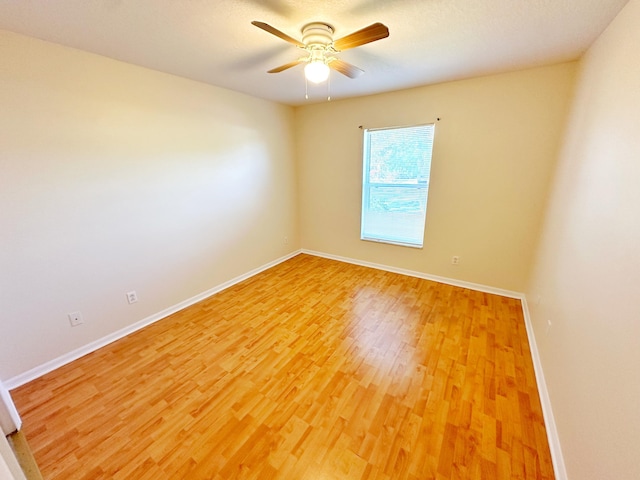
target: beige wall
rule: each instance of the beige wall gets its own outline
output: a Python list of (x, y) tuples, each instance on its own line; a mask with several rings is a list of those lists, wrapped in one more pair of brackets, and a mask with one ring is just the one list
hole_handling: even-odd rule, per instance
[[(640, 42), (640, 0), (631, 0), (582, 60), (574, 103), (552, 193), (534, 273), (528, 295), (535, 332), (569, 478), (573, 480), (635, 480), (640, 478), (640, 65), (638, 53)], [(548, 320), (552, 326), (546, 334)]]
[[(6, 380), (267, 263), (298, 248), (296, 176), (293, 147), (293, 109), (270, 102), (14, 34), (0, 31), (0, 173), (0, 379)], [(70, 328), (67, 312), (82, 311), (85, 325)], [(128, 306), (124, 292), (136, 289), (140, 302)]]
[[(300, 214), (302, 246), (307, 249), (520, 292), (524, 291), (541, 219), (549, 178), (555, 163), (574, 81), (575, 63), (571, 63), (366, 97), (296, 108), (296, 136), (300, 178)], [(436, 121), (436, 127), (424, 249), (417, 249), (360, 241), (361, 169), (362, 132), (357, 126), (376, 127), (428, 123)], [(459, 267), (450, 264), (452, 254), (462, 257)]]

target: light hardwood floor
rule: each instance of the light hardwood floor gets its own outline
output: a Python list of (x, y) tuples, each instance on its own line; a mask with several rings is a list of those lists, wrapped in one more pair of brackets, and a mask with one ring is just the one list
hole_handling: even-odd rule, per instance
[(26, 434), (45, 479), (356, 479), (448, 480), (453, 479), (554, 479), (520, 301), (306, 255), (300, 255), (13, 391)]

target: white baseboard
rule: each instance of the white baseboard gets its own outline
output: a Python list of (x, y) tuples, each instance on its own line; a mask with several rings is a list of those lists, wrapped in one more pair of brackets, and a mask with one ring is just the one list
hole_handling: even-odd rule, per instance
[(548, 441), (551, 453), (555, 476), (555, 480), (568, 480), (567, 474), (556, 424), (552, 409), (551, 402), (545, 379), (533, 328), (525, 294), (521, 299), (525, 324), (536, 378), (537, 386), (541, 403), (544, 418)]
[(424, 273), (360, 260), (328, 254), (320, 252), (302, 249), (302, 253), (362, 266), (423, 279), (445, 284), (482, 292), (499, 295), (504, 297), (520, 299), (523, 297), (523, 293), (488, 286)]
[(97, 350), (107, 345), (194, 304), (247, 279), (259, 273), (300, 254), (301, 249), (293, 252), (232, 279), (170, 307), (99, 339), (11, 378), (3, 382), (6, 389), (11, 390), (27, 383), (62, 366)]

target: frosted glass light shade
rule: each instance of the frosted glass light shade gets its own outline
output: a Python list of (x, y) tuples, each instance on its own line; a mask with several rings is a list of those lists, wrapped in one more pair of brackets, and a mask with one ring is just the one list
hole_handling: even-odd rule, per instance
[(309, 63), (304, 67), (305, 76), (310, 82), (315, 83), (319, 83), (324, 82), (328, 78), (330, 70), (328, 66), (322, 61), (317, 60)]

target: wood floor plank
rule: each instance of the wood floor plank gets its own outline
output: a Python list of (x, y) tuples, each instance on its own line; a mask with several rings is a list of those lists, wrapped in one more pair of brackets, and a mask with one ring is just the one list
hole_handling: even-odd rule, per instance
[(24, 430), (45, 479), (318, 479), (404, 480), (499, 479), (554, 479), (552, 465), (520, 302), (512, 299), (306, 255), (298, 256), (44, 376), (11, 392), (23, 418)]

